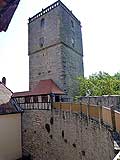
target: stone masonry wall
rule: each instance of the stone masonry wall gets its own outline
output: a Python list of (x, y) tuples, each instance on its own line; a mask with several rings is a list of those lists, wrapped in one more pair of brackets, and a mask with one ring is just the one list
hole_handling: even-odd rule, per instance
[[(58, 84), (60, 88), (63, 88), (63, 83), (65, 83), (60, 80), (60, 74), (62, 74), (61, 52), (60, 36), (59, 35), (60, 33), (59, 28), (59, 16), (58, 12), (59, 10), (59, 6), (58, 9), (54, 9), (52, 10), (48, 13), (32, 22), (28, 24), (29, 32), (28, 36), (29, 46), (29, 82), (30, 90), (40, 81), (38, 80), (48, 79), (52, 79)], [(40, 45), (40, 38), (43, 37), (44, 37), (44, 43), (42, 48)], [(44, 25), (45, 26), (41, 27), (41, 21), (44, 17)]]
[(61, 45), (59, 44), (60, 45), (56, 45), (53, 47), (47, 48), (35, 54), (32, 54), (29, 58), (29, 63), (30, 67), (29, 74), (29, 79), (30, 89), (34, 88), (34, 86), (40, 81), (38, 80), (53, 79), (56, 84), (61, 88), (63, 89), (64, 88), (63, 83), (64, 85), (64, 79), (60, 76), (63, 74), (63, 70), (61, 60)]
[(79, 84), (77, 84), (76, 78), (81, 75), (83, 75), (84, 71), (83, 66), (83, 57), (70, 48), (67, 47), (63, 45), (62, 48), (62, 59), (64, 75), (65, 82), (64, 87), (64, 89), (66, 89), (68, 96), (73, 96), (77, 95), (79, 88)]
[(22, 119), (22, 128), (23, 142), (23, 146), (27, 151), (31, 153), (33, 160), (88, 160), (112, 160), (114, 156), (113, 141), (110, 132), (103, 126), (100, 128), (99, 124), (97, 122), (91, 121), (88, 122), (85, 118), (81, 118), (79, 113), (74, 113), (62, 111), (55, 110), (51, 111), (35, 110), (28, 110), (23, 112)]
[[(52, 9), (41, 16), (39, 16), (32, 21), (28, 24), (28, 43), (29, 65), (29, 85), (30, 91), (40, 80), (47, 79), (51, 79), (56, 82), (57, 85), (66, 93), (70, 96), (74, 96), (75, 95), (75, 91), (77, 91), (75, 78), (79, 76), (80, 75), (84, 75), (83, 60), (83, 52), (82, 39), (81, 26), (80, 21), (78, 21), (68, 9), (60, 2), (57, 2), (61, 4)], [(42, 20), (45, 22), (42, 26), (41, 24)]]
[(120, 95), (104, 95), (106, 96), (102, 95), (104, 96), (91, 96), (79, 97), (81, 98), (77, 99), (83, 103), (87, 103), (97, 105), (99, 105), (111, 108), (112, 107), (114, 107), (115, 110), (120, 111)]

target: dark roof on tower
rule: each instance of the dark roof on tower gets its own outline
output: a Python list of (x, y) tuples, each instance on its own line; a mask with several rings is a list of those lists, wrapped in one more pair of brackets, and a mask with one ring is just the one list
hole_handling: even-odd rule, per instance
[(53, 80), (49, 79), (45, 80), (40, 80), (36, 86), (34, 87), (32, 91), (28, 91), (20, 92), (13, 93), (13, 97), (19, 97), (37, 95), (47, 95), (52, 93), (55, 94), (59, 95), (63, 95), (64, 93), (57, 85)]

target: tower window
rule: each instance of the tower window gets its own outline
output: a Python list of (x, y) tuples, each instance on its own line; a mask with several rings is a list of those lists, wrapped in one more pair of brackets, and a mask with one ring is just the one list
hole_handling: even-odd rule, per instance
[(42, 17), (40, 26), (43, 28), (45, 24), (45, 19), (43, 18)]
[(44, 43), (44, 37), (41, 37), (39, 41), (40, 47), (43, 47)]
[(75, 42), (74, 38), (71, 38), (72, 46), (73, 48), (75, 46)]
[(50, 71), (49, 69), (48, 73), (52, 72)]
[(71, 19), (71, 25), (73, 29), (74, 27), (74, 23)]
[(41, 75), (41, 72), (39, 72), (38, 75)]

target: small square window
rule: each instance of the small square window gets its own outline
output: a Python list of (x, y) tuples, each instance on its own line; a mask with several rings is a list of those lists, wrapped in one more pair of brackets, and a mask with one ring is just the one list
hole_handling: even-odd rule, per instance
[(39, 72), (38, 75), (41, 75), (41, 72)]
[(49, 73), (51, 73), (50, 69), (48, 72)]

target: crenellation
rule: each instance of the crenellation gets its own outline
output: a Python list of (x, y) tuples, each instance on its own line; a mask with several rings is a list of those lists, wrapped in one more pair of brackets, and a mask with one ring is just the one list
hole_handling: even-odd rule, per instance
[(60, 1), (59, 0), (56, 2), (44, 9), (42, 9), (42, 11), (38, 13), (31, 18), (29, 18), (29, 23), (30, 23), (40, 17), (47, 13), (58, 6), (59, 4), (60, 6)]
[(56, 2), (44, 9), (41, 9), (43, 10), (32, 17), (28, 19), (30, 24), (32, 22), (35, 20), (40, 17), (49, 12), (60, 5), (66, 12), (68, 12), (69, 15), (73, 17), (71, 18), (74, 18), (77, 22), (78, 23), (80, 24), (80, 21), (76, 18), (72, 12), (73, 11), (71, 11), (59, 0)]

